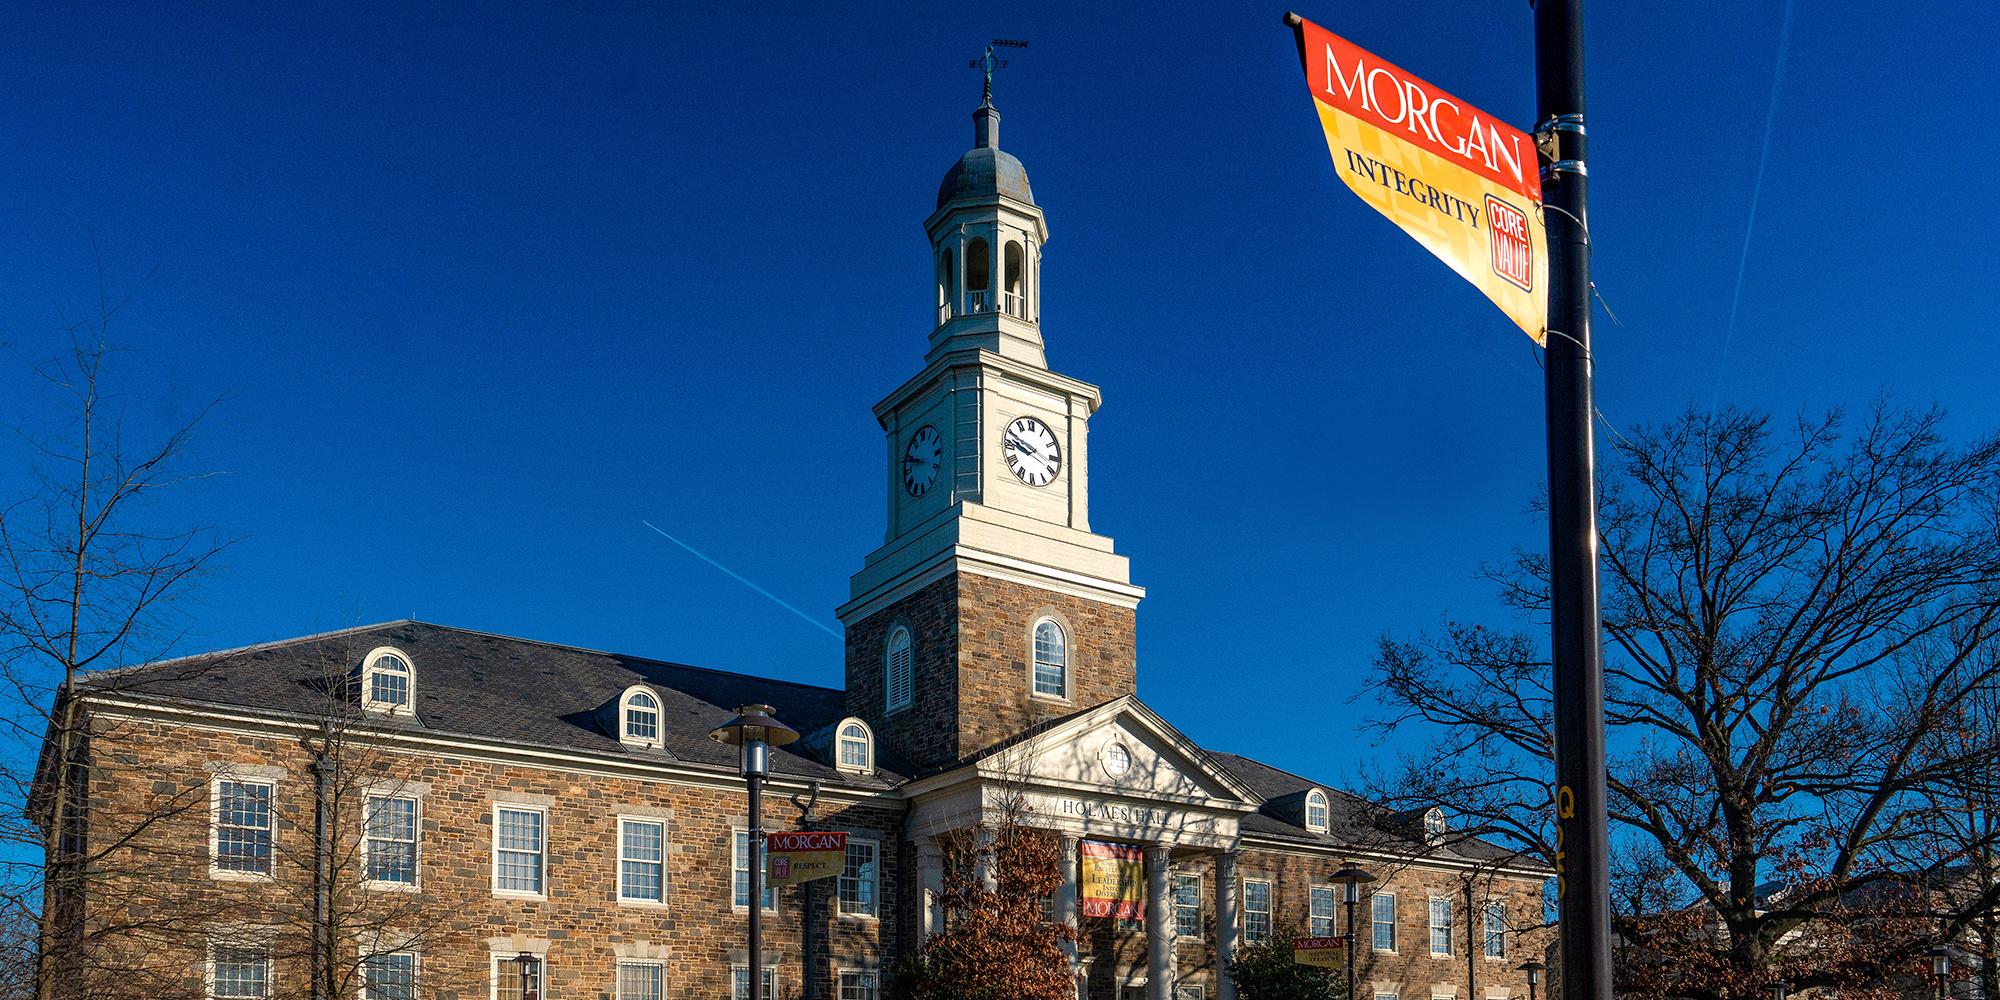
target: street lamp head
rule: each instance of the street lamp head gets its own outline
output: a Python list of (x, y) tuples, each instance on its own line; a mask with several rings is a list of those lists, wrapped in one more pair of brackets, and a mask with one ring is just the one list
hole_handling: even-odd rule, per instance
[(1547, 968), (1546, 964), (1537, 959), (1531, 959), (1517, 967), (1517, 971), (1525, 972), (1529, 986), (1539, 985), (1541, 979), (1541, 975)]
[(1781, 979), (1773, 983), (1772, 989), (1773, 1000), (1786, 1000), (1794, 986), (1788, 981)]
[(1376, 876), (1350, 863), (1327, 878), (1330, 883), (1344, 886), (1344, 901), (1351, 906), (1360, 900), (1360, 885), (1376, 881)]
[(769, 705), (752, 704), (739, 707), (737, 717), (710, 732), (710, 737), (721, 743), (740, 747), (740, 771), (745, 776), (763, 776), (769, 773), (769, 747), (791, 744), (801, 735), (772, 717), (773, 708)]
[(541, 990), (539, 981), (540, 965), (540, 958), (532, 952), (523, 951), (515, 959), (521, 977), (522, 994), (524, 1000), (538, 1000)]
[(1963, 953), (1949, 947), (1941, 945), (1932, 948), (1923, 953), (1923, 957), (1931, 959), (1933, 975), (1942, 979), (1950, 974), (1952, 962), (1956, 959), (1963, 958)]

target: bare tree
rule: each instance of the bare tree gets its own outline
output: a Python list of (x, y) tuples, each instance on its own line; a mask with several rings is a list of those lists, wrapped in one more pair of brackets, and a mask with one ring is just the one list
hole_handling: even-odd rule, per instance
[[(0, 682), (12, 697), (0, 724), (0, 779), (24, 808), (0, 821), (0, 834), (9, 844), (0, 881), (0, 920), (35, 930), (27, 989), (45, 1000), (61, 985), (75, 983), (82, 954), (118, 931), (89, 923), (74, 902), (117, 842), (88, 839), (84, 829), (92, 757), (105, 753), (117, 734), (94, 727), (75, 695), (84, 672), (157, 657), (176, 646), (189, 631), (197, 585), (235, 539), (209, 525), (168, 526), (157, 505), (175, 488), (209, 475), (194, 467), (188, 448), (218, 398), (205, 403), (142, 447), (124, 436), (125, 401), (111, 389), (109, 328), (127, 299), (114, 302), (100, 292), (97, 306), (86, 315), (64, 315), (68, 344), (47, 362), (27, 361), (46, 391), (36, 423), (15, 428), (22, 466), (11, 471), (13, 491), (0, 501)], [(188, 796), (166, 796), (138, 816), (120, 817), (112, 828), (137, 832), (201, 803)]]
[[(1937, 795), (1996, 761), (1992, 743), (1949, 746), (1939, 738), (2000, 676), (1990, 651), (2000, 616), (1995, 511), (2000, 439), (1953, 448), (1943, 437), (1941, 411), (1896, 409), (1881, 399), (1849, 433), (1838, 410), (1779, 430), (1764, 413), (1694, 411), (1617, 439), (1603, 489), (1601, 528), (1615, 918), (1624, 945), (1619, 987), (1643, 995), (1713, 998), (1762, 995), (1780, 975), (1803, 987), (1855, 988), (1880, 980), (1996, 902), (1992, 890), (1968, 895), (1941, 908), (1939, 896), (1904, 890), (1926, 877), (1909, 863), (1934, 828)], [(1381, 641), (1372, 679), (1384, 713), (1369, 723), (1381, 733), (1417, 725), (1431, 738), (1380, 785), (1404, 802), (1450, 804), (1487, 835), (1506, 838), (1553, 863), (1550, 784), (1552, 749), (1546, 634), (1448, 620), (1439, 634)], [(1480, 571), (1524, 618), (1547, 620), (1546, 558), (1519, 553), (1511, 563)]]

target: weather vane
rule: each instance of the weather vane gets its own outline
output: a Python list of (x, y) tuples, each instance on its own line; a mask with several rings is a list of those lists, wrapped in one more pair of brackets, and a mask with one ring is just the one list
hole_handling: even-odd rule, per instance
[(984, 71), (984, 99), (990, 104), (993, 70), (1007, 66), (1007, 60), (995, 58), (994, 53), (995, 46), (1014, 47), (1026, 47), (1028, 43), (1024, 40), (1004, 39), (994, 39), (986, 49), (982, 57), (971, 61), (970, 67)]

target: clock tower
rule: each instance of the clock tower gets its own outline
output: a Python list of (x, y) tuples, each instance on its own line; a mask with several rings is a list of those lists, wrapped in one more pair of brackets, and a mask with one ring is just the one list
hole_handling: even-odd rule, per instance
[(1088, 517), (1088, 422), (1101, 400), (1097, 387), (1048, 370), (1040, 325), (1040, 261), (1048, 230), (1019, 159), (1001, 150), (990, 85), (974, 116), (975, 144), (942, 179), (934, 213), (924, 222), (934, 258), (934, 323), (923, 369), (873, 407), (886, 441), (887, 530), (884, 543), (851, 579), (850, 600), (836, 611), (846, 627), (847, 709), (922, 769), (955, 761), (1036, 723), (1136, 692), (1135, 609), (1144, 592), (1130, 583), (1127, 559), (1114, 553), (1111, 539), (1090, 532)]

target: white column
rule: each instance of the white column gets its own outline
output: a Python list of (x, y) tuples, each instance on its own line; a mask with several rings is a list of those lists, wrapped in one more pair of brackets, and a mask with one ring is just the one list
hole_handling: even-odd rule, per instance
[[(1054, 915), (1056, 921), (1075, 930), (1078, 924), (1079, 839), (1072, 837), (1061, 837), (1063, 882), (1055, 896)], [(1063, 948), (1073, 975), (1077, 966), (1077, 945), (1072, 941), (1064, 944)]]
[(942, 909), (936, 898), (942, 889), (942, 855), (939, 847), (931, 838), (922, 838), (916, 845), (920, 880), (921, 930), (925, 937), (943, 930)]
[(1238, 856), (1235, 852), (1223, 852), (1215, 857), (1215, 900), (1217, 965), (1216, 994), (1217, 1000), (1238, 1000), (1235, 985), (1227, 974), (1228, 963), (1232, 961), (1239, 939), (1239, 886), (1236, 868)]
[(1172, 1000), (1173, 979), (1175, 974), (1174, 929), (1170, 908), (1169, 847), (1161, 844), (1145, 848), (1145, 863), (1147, 880), (1146, 921), (1148, 936), (1148, 973), (1147, 1000)]
[(993, 849), (997, 839), (991, 831), (982, 827), (975, 836), (976, 864), (976, 873), (982, 883), (989, 892), (997, 892), (997, 877), (993, 860)]

